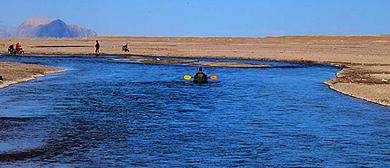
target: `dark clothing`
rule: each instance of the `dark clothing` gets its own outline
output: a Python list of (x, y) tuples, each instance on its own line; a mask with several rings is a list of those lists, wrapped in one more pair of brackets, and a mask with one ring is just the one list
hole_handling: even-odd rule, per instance
[(122, 51), (129, 52), (129, 50), (128, 45), (124, 45), (123, 47), (122, 45)]
[(207, 81), (207, 75), (205, 74), (201, 71), (199, 71), (199, 72), (195, 74), (194, 78), (194, 82), (202, 83), (206, 83)]
[(14, 45), (13, 44), (9, 46), (8, 51), (10, 54), (14, 54), (13, 53), (15, 49), (14, 50)]
[(96, 47), (95, 52), (95, 53), (99, 53), (100, 45), (98, 42), (95, 44), (95, 49)]

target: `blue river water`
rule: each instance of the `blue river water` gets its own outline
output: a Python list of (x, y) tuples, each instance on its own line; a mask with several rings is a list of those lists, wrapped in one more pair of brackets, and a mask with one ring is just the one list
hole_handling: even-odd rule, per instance
[(64, 56), (56, 58), (22, 57), (8, 57), (2, 56), (0, 61), (9, 61), (47, 65), (67, 69), (67, 72), (54, 74), (24, 83), (14, 85), (0, 90), (0, 167), (177, 167), (361, 167), (390, 167), (390, 108), (367, 102), (337, 93), (326, 86), (323, 81), (334, 77), (339, 68), (329, 65), (241, 60), (234, 61), (271, 64), (272, 68), (236, 68), (204, 67), (205, 74), (218, 76), (217, 81), (204, 84), (184, 83), (183, 76), (187, 74), (194, 75), (199, 67), (184, 65), (161, 65), (109, 60), (104, 57), (76, 56)]

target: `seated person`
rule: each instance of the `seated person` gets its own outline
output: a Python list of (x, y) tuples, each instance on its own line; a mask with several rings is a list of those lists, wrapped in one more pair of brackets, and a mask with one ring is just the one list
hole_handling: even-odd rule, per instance
[(13, 53), (15, 49), (14, 50), (14, 46), (15, 45), (11, 44), (8, 49), (8, 53), (10, 54), (14, 54)]
[(18, 53), (22, 50), (22, 46), (18, 43), (16, 43), (20, 45), (15, 45), (18, 47), (15, 48), (16, 52), (16, 54), (20, 54)]
[(129, 52), (129, 49), (127, 44), (122, 46), (122, 50), (126, 52)]
[(207, 76), (206, 74), (202, 72), (202, 67), (199, 67), (199, 69), (198, 73), (195, 74), (194, 78), (194, 82), (202, 83), (206, 83), (207, 81)]

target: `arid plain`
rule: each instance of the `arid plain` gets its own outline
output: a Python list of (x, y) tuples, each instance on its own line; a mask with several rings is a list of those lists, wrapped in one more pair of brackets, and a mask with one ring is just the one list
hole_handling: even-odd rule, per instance
[[(49, 54), (94, 54), (94, 49), (95, 41), (99, 40), (101, 47), (100, 54), (114, 55), (155, 56), (191, 57), (204, 58), (221, 58), (286, 61), (331, 64), (333, 65), (346, 67), (335, 75), (338, 77), (324, 82), (332, 89), (347, 95), (383, 105), (390, 106), (390, 35), (379, 35), (377, 36), (290, 36), (258, 38), (218, 37), (105, 37), (101, 36), (86, 38), (48, 38), (28, 39), (0, 38), (0, 48), (4, 48), (2, 54), (6, 54), (7, 49), (10, 44), (18, 42), (22, 45), (23, 49), (26, 53), (24, 56), (53, 56)], [(130, 52), (125, 53), (121, 51), (122, 44), (129, 44)], [(3, 64), (0, 70), (0, 75), (6, 71), (10, 72)], [(18, 67), (23, 68), (22, 64), (18, 64)]]

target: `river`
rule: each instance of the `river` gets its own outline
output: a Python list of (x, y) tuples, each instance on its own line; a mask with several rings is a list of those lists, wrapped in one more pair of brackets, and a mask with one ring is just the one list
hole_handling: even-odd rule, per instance
[(390, 108), (378, 105), (343, 95), (330, 89), (322, 82), (334, 77), (340, 68), (328, 65), (281, 62), (271, 62), (244, 60), (225, 60), (252, 63), (263, 63), (273, 65), (269, 68), (236, 68), (204, 67), (204, 72), (209, 75), (217, 75), (218, 79), (207, 84), (186, 83), (183, 79), (184, 74), (194, 75), (199, 67), (184, 65), (165, 65), (109, 60), (104, 57), (76, 56), (69, 55), (54, 58), (34, 57), (0, 57), (0, 61), (12, 61), (47, 65), (68, 70), (67, 72), (54, 74), (24, 83), (13, 85), (0, 90), (0, 167), (39, 167), (43, 166), (76, 167), (275, 167), (354, 167), (358, 166), (373, 167), (390, 167)]

